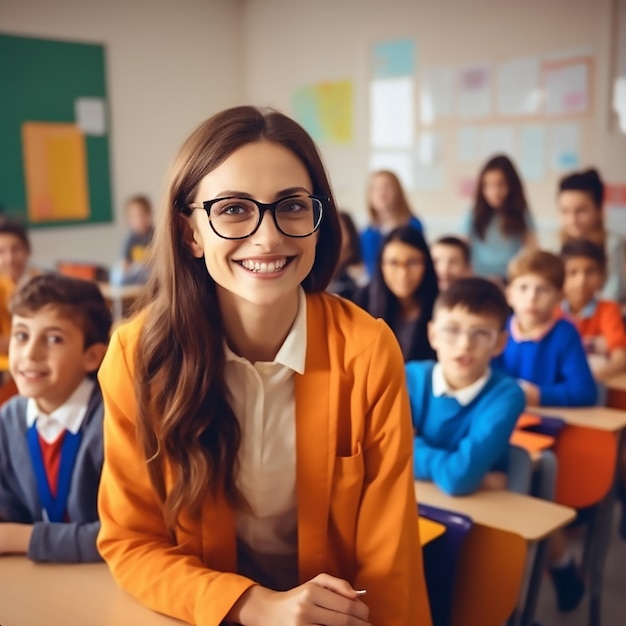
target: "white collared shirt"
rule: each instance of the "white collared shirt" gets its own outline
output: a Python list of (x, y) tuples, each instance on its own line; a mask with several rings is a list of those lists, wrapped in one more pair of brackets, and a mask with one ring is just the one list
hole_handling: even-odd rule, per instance
[(252, 513), (239, 512), (237, 516), (236, 527), (238, 539), (257, 555), (274, 555), (297, 556), (296, 450), (294, 373), (303, 374), (305, 366), (307, 335), (306, 299), (304, 291), (300, 288), (298, 312), (292, 327), (273, 361), (252, 363), (234, 353), (226, 346), (225, 378), (229, 402), (240, 424), (242, 437), (240, 446), (237, 485), (251, 506)]
[(444, 395), (455, 398), (462, 406), (467, 406), (477, 397), (487, 383), (491, 374), (491, 369), (488, 368), (484, 375), (470, 385), (461, 389), (454, 390), (450, 388), (444, 376), (442, 367), (440, 363), (436, 363), (433, 368), (432, 377), (432, 388), (434, 397), (439, 397)]
[(53, 443), (65, 429), (74, 434), (78, 433), (86, 414), (89, 401), (96, 382), (89, 377), (85, 377), (66, 401), (59, 407), (48, 415), (39, 409), (34, 398), (29, 398), (26, 410), (26, 420), (28, 428), (35, 422), (37, 431), (42, 438), (48, 443)]

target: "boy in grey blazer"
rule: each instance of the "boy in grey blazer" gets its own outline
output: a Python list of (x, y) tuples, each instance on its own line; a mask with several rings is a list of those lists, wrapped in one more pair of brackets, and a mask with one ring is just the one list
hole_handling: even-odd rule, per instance
[(20, 393), (0, 407), (0, 554), (23, 553), (34, 561), (83, 562), (101, 560), (96, 548), (98, 528), (97, 493), (103, 459), (102, 431), (103, 409), (101, 393), (95, 375), (106, 350), (111, 326), (111, 313), (97, 286), (93, 283), (63, 276), (48, 274), (34, 277), (13, 296), (10, 303), (12, 326), (9, 348), (10, 371)]

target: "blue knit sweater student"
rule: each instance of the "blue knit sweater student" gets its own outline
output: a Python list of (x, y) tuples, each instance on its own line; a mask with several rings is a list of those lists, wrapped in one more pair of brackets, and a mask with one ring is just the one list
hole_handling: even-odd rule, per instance
[(111, 324), (111, 314), (97, 286), (85, 281), (58, 275), (42, 275), (32, 279), (11, 298), (12, 328), (9, 349), (10, 370), (20, 393), (0, 408), (0, 554), (27, 554), (33, 561), (78, 562), (101, 560), (95, 545), (98, 532), (97, 493), (103, 459), (102, 425), (103, 415), (102, 397), (95, 375), (106, 350)]
[(493, 283), (481, 278), (463, 278), (456, 281), (436, 300), (433, 316), (428, 328), (430, 343), (437, 353), (438, 361), (413, 361), (405, 364), (413, 423), (416, 433), (414, 440), (414, 472), (417, 479), (434, 481), (441, 490), (453, 495), (469, 494), (479, 488), (490, 471), (505, 470), (510, 435), (524, 406), (524, 394), (516, 382), (504, 373), (490, 370), (490, 360), (502, 351), (506, 342), (504, 327), (508, 314), (508, 306), (500, 289)]
[(563, 297), (564, 269), (560, 258), (546, 251), (535, 250), (521, 253), (509, 263), (507, 295), (509, 303), (514, 313), (508, 322), (509, 339), (503, 352), (494, 362), (494, 366), (502, 369), (519, 381), (525, 393), (527, 404), (537, 406), (591, 406), (597, 401), (597, 389), (588, 364), (581, 338), (574, 325), (563, 319), (558, 319), (558, 307)]

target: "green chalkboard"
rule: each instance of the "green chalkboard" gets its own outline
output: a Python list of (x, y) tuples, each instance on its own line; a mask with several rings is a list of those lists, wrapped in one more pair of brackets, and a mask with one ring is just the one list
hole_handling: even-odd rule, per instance
[(105, 50), (103, 45), (69, 42), (0, 34), (0, 204), (4, 213), (15, 217), (32, 227), (65, 226), (69, 224), (110, 222), (112, 218), (112, 202), (109, 149), (109, 120), (107, 115), (105, 133), (85, 134), (85, 143), (89, 214), (85, 219), (54, 219), (34, 222), (28, 219), (27, 195), (21, 125), (26, 122), (76, 123), (75, 101), (80, 98), (96, 98), (104, 102), (104, 110), (108, 110), (106, 98)]

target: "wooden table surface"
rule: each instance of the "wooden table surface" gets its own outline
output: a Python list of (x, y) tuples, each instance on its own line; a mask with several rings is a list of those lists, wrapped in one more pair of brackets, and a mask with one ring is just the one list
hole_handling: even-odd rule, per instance
[(508, 491), (479, 491), (468, 496), (456, 497), (447, 495), (431, 482), (416, 481), (415, 486), (417, 501), (426, 504), (467, 515), (476, 523), (485, 526), (499, 529), (518, 534), (528, 541), (540, 541), (553, 531), (566, 525), (574, 519), (576, 514), (575, 510), (555, 503)]
[(156, 613), (144, 607), (129, 595), (117, 587), (105, 563), (91, 564), (36, 564), (22, 556), (2, 556), (0, 560), (0, 625), (7, 626), (172, 626), (184, 623)]

